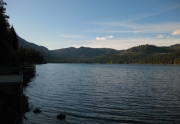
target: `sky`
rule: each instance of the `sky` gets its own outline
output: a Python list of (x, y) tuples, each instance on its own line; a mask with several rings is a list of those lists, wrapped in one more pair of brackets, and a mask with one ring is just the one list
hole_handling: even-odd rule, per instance
[(9, 22), (15, 29), (17, 34), (22, 38), (29, 42), (46, 47), (50, 50), (72, 47), (78, 48), (82, 46), (86, 47), (97, 48), (111, 48), (119, 50), (127, 49), (135, 46), (147, 44), (159, 46), (167, 46), (175, 44), (180, 43), (180, 0), (3, 0), (7, 3), (6, 10), (6, 14), (10, 16)]

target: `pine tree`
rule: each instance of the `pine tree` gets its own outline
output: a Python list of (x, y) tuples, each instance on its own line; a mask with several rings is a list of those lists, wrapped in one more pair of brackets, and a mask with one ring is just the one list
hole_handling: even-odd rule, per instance
[(4, 7), (6, 4), (6, 3), (2, 1), (4, 0), (0, 0), (0, 40), (2, 44), (1, 46), (2, 48), (2, 45), (6, 44), (6, 42), (8, 39), (8, 34), (9, 24), (7, 19), (10, 17), (5, 14), (6, 8)]
[(17, 53), (18, 49), (18, 40), (17, 35), (14, 28), (12, 27), (14, 26), (12, 26), (9, 31), (9, 35), (10, 39), (9, 38), (10, 44), (11, 46), (16, 53)]
[(1, 59), (0, 64), (0, 66), (8, 65), (7, 64), (9, 60), (9, 54), (8, 52), (10, 48), (8, 42), (9, 37), (7, 36), (9, 36), (8, 33), (9, 35), (8, 29), (9, 31), (9, 27), (8, 18), (10, 17), (5, 14), (6, 10), (6, 8), (4, 6), (7, 4), (2, 0), (0, 0), (0, 61)]

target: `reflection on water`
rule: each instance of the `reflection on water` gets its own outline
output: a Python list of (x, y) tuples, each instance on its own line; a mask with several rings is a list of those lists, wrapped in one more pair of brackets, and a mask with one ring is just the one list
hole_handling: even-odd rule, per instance
[[(28, 124), (37, 123), (47, 124), (51, 123), (55, 124), (64, 123), (69, 123), (73, 124), (80, 123), (142, 123), (176, 123), (180, 122), (180, 88), (179, 75), (180, 66), (147, 65), (118, 65), (96, 64), (48, 64), (44, 65), (37, 65), (37, 75), (31, 82), (29, 87), (25, 90), (25, 94), (29, 97), (29, 101), (33, 108), (39, 107), (43, 112), (39, 114), (35, 114), (31, 111), (25, 115), (29, 120), (24, 122)], [(67, 119), (59, 121), (55, 116), (61, 113), (67, 114)]]

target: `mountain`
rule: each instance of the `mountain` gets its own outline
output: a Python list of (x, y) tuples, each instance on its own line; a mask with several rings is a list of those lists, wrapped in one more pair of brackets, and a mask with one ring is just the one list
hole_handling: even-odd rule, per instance
[(166, 47), (161, 47), (145, 44), (147, 45), (142, 45), (130, 48), (126, 50), (118, 50), (107, 48), (94, 48), (84, 47), (76, 48), (72, 47), (61, 49), (52, 50), (48, 50), (46, 47), (37, 45), (33, 43), (28, 42), (20, 37), (18, 37), (19, 45), (25, 48), (30, 49), (32, 48), (41, 52), (47, 62), (51, 62), (70, 63), (132, 63), (153, 64), (180, 64), (180, 44), (170, 45), (172, 46)]
[(176, 50), (180, 50), (180, 44), (174, 44), (176, 45), (172, 45), (171, 44), (170, 49)]
[(18, 40), (19, 46), (22, 46), (23, 48), (30, 49), (34, 49), (41, 52), (45, 59), (57, 59), (55, 57), (50, 50), (49, 51), (46, 47), (37, 45), (38, 44), (31, 43), (18, 36)]
[(176, 44), (168, 47), (159, 47), (152, 45), (142, 45), (130, 48), (126, 50), (121, 52), (120, 54), (104, 55), (90, 59), (90, 60), (81, 61), (79, 62), (92, 63), (111, 63), (128, 64), (132, 63), (147, 64), (180, 64), (180, 44)]
[(147, 45), (142, 45), (135, 47), (133, 47), (124, 51), (122, 54), (156, 54), (169, 53), (174, 51), (176, 47), (177, 49), (178, 47), (176, 46), (180, 46), (180, 45), (173, 46), (169, 47), (159, 47), (152, 45), (151, 45), (145, 44)]
[(78, 48), (71, 47), (67, 48), (54, 50), (51, 51), (57, 58), (62, 57), (60, 58), (76, 59), (84, 59), (91, 58), (103, 55), (110, 54), (110, 55), (113, 54), (118, 54), (122, 51), (114, 50), (116, 49), (104, 48), (96, 48), (82, 47)]
[(71, 61), (73, 59), (87, 59), (104, 55), (106, 55), (118, 54), (123, 51), (120, 50), (118, 50), (107, 48), (94, 48), (84, 47), (76, 48), (72, 47), (60, 49), (54, 50), (48, 50), (46, 47), (37, 45), (38, 44), (31, 43), (18, 36), (18, 40), (19, 46), (22, 46), (23, 48), (30, 49), (34, 49), (40, 51), (46, 60), (53, 60), (51, 61), (58, 60), (66, 60)]

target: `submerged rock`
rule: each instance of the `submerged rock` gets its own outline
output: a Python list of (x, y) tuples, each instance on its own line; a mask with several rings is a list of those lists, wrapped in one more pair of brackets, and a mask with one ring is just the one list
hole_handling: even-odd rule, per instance
[(39, 109), (37, 108), (32, 112), (36, 113), (40, 113), (43, 112)]
[(61, 120), (66, 118), (66, 115), (62, 114), (58, 114), (60, 115), (57, 115), (57, 119)]

